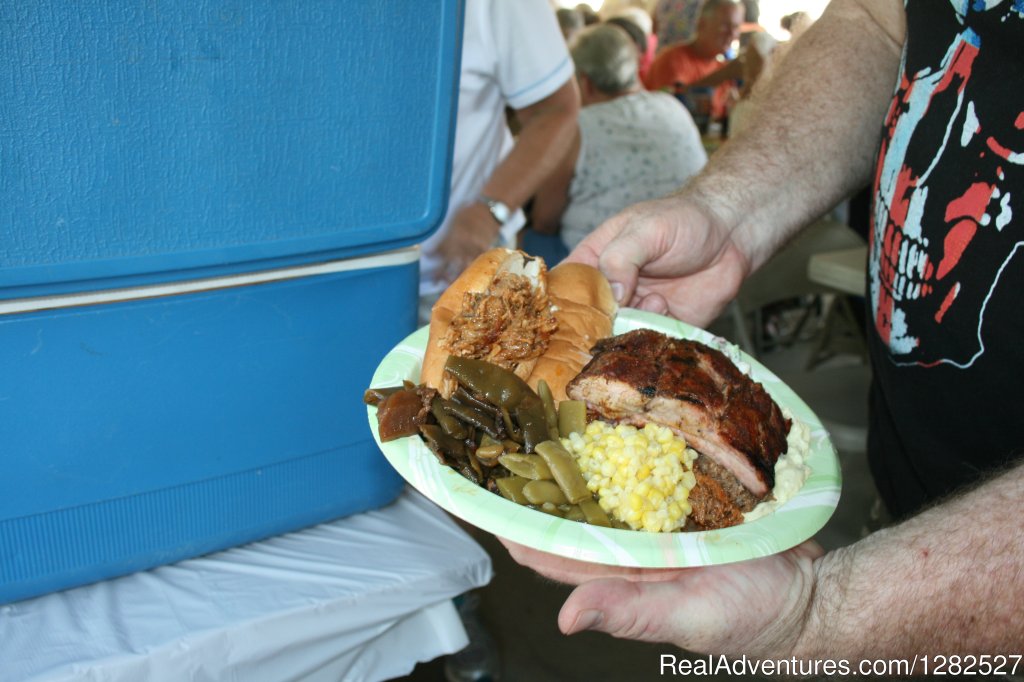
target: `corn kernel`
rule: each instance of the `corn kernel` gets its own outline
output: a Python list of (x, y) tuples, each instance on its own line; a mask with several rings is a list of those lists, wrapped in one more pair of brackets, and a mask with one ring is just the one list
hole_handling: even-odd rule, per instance
[(599, 504), (609, 515), (633, 528), (657, 532), (676, 530), (682, 526), (690, 509), (687, 498), (696, 480), (690, 470), (695, 453), (687, 448), (684, 441), (666, 427), (648, 424), (639, 429), (628, 425), (612, 426), (595, 420), (589, 424), (583, 435), (575, 434), (563, 440), (563, 444), (575, 456), (590, 490), (596, 494)]

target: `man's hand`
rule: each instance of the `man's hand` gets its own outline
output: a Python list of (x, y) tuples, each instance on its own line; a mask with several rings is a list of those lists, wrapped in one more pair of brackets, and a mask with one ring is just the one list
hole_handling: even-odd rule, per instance
[(688, 651), (732, 655), (786, 657), (792, 654), (808, 617), (815, 581), (814, 560), (824, 553), (816, 543), (809, 541), (781, 554), (733, 564), (686, 569), (645, 569), (612, 567), (575, 561), (525, 547), (502, 539), (514, 560), (555, 581), (578, 585), (561, 609), (558, 621), (562, 633), (571, 634), (585, 630), (598, 630), (619, 638), (674, 644)]
[(746, 257), (731, 240), (727, 230), (707, 210), (681, 195), (633, 205), (607, 221), (580, 243), (568, 259), (599, 267), (609, 280), (620, 304), (668, 315), (700, 327), (706, 327), (735, 296), (750, 267)]
[(445, 277), (449, 285), (478, 256), (493, 247), (498, 237), (499, 227), (486, 206), (478, 201), (464, 206), (453, 216), (448, 233), (438, 247), (438, 252), (445, 262)]

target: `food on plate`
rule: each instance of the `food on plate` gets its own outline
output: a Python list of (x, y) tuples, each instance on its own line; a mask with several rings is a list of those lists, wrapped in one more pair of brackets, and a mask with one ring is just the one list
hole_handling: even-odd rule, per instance
[(546, 266), (543, 260), (515, 250), (496, 248), (486, 252), (473, 261), (439, 298), (432, 310), (428, 341), (421, 373), (421, 382), (440, 391), (443, 398), (450, 398), (457, 386), (456, 379), (443, 371), (449, 355), (483, 360), (509, 370), (524, 380), (530, 376), (540, 356), (546, 351), (557, 324), (548, 295)]
[(457, 384), (443, 369), (448, 355), (484, 360), (513, 372), (536, 390), (542, 380), (546, 382), (554, 400), (565, 400), (565, 385), (590, 359), (589, 349), (598, 340), (610, 334), (617, 307), (608, 282), (598, 269), (586, 265), (565, 263), (548, 270), (543, 260), (516, 250), (495, 248), (479, 256), (442, 295), (432, 310), (429, 334), (420, 382), (438, 389), (443, 397), (449, 398)]
[[(795, 422), (786, 440), (787, 456), (778, 457), (774, 473), (779, 483), (770, 495), (756, 496), (713, 459), (696, 452), (673, 428), (627, 415), (625, 423), (609, 424), (592, 409), (587, 424), (587, 402), (577, 400), (553, 401), (551, 406), (515, 374), (484, 361), (450, 356), (444, 368), (459, 384), (449, 400), (430, 387), (410, 385), (367, 391), (364, 401), (380, 406), (377, 414), (382, 442), (389, 424), (396, 423), (406, 432), (418, 433), (441, 464), (449, 466), (471, 481), (514, 502), (572, 520), (656, 532), (706, 530), (728, 527), (770, 513), (797, 492), (808, 474), (803, 458), (810, 444), (806, 426)], [(700, 345), (702, 354), (714, 350)]]
[[(419, 384), (367, 391), (364, 401), (378, 405), (378, 430), (382, 441), (418, 434), (438, 460), (489, 491), (548, 513), (590, 523), (658, 532), (723, 528), (741, 523), (752, 510), (784, 501), (773, 495), (777, 463), (787, 450), (791, 423), (761, 385), (742, 372), (723, 352), (696, 341), (679, 339), (645, 328), (611, 337), (617, 307), (608, 282), (597, 269), (580, 264), (562, 264), (549, 271), (542, 259), (499, 247), (479, 256), (434, 305)], [(786, 474), (786, 490), (800, 486), (806, 474), (798, 455), (793, 472)]]
[(415, 385), (407, 381), (403, 386), (380, 389), (368, 389), (364, 395), (364, 403), (378, 405), (378, 432), (382, 443), (419, 433), (419, 424), (424, 422), (435, 391), (431, 390), (417, 391)]
[(669, 427), (703, 456), (694, 461), (694, 475), (698, 481), (690, 496), (694, 524), (702, 529), (740, 523), (743, 515), (772, 494), (777, 459), (787, 451), (791, 423), (761, 385), (742, 372), (722, 352), (695, 341), (674, 338), (652, 330), (642, 329), (601, 340), (592, 350), (593, 358), (567, 388), (568, 397), (584, 401), (595, 417), (617, 423), (643, 425), (653, 423)]
[(535, 388), (541, 380), (546, 382), (555, 401), (566, 400), (565, 386), (591, 358), (590, 349), (597, 341), (611, 335), (613, 323), (618, 307), (607, 279), (596, 268), (578, 263), (561, 263), (548, 271), (548, 294), (553, 305), (557, 327), (549, 339), (547, 348), (539, 358), (527, 382)]
[(629, 425), (611, 425), (598, 419), (589, 423), (583, 433), (574, 433), (562, 442), (576, 458), (588, 488), (597, 498), (600, 508), (635, 530), (658, 532), (674, 531), (683, 527), (692, 509), (688, 500), (696, 481), (691, 467), (697, 454), (667, 427), (648, 424), (639, 429)]

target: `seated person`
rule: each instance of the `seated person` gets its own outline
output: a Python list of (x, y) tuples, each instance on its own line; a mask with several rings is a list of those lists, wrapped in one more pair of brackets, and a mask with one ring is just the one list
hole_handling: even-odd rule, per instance
[(584, 26), (584, 19), (581, 13), (574, 8), (559, 8), (556, 12), (558, 23), (564, 39), (567, 43), (571, 43), (575, 36)]
[(737, 0), (708, 0), (701, 9), (694, 38), (690, 41), (671, 46), (661, 51), (651, 65), (644, 83), (649, 90), (666, 89), (680, 94), (691, 88), (709, 87), (714, 89), (710, 112), (713, 119), (720, 120), (725, 116), (731, 94), (735, 90), (736, 82), (742, 75), (742, 65), (740, 60), (726, 61), (725, 56), (738, 38), (744, 17), (744, 6)]
[(627, 206), (672, 192), (703, 167), (707, 159), (697, 128), (687, 110), (670, 94), (643, 90), (637, 72), (637, 51), (631, 38), (620, 28), (611, 24), (603, 24), (582, 30), (571, 50), (581, 94), (578, 132), (566, 157), (535, 195), (531, 216), (533, 229), (539, 233), (554, 234), (560, 231), (564, 244), (570, 249), (601, 223)]
[(639, 71), (641, 82), (646, 79), (646, 75), (655, 57), (657, 49), (657, 37), (653, 32), (653, 24), (650, 14), (641, 8), (633, 6), (626, 6), (611, 12), (605, 21), (619, 26), (628, 32), (637, 44), (639, 56)]

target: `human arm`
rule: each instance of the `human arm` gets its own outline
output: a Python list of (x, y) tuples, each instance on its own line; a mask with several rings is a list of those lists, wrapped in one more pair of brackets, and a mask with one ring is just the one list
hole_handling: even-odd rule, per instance
[(1024, 623), (1019, 616), (1019, 605), (1024, 602), (1024, 541), (1024, 465), (1018, 464), (1007, 473), (894, 527), (876, 533), (848, 547), (824, 554), (811, 542), (784, 553), (752, 561), (703, 568), (650, 571), (583, 564), (508, 543), (513, 558), (552, 579), (578, 585), (559, 612), (559, 627), (567, 635), (590, 628), (623, 638), (670, 643), (694, 652), (777, 659), (829, 660), (909, 659), (915, 655), (1020, 653), (1024, 647)]
[(740, 57), (724, 63), (721, 67), (707, 75), (690, 83), (685, 84), (688, 87), (716, 87), (723, 83), (740, 79), (743, 75), (743, 58)]
[(558, 234), (561, 226), (561, 219), (569, 203), (569, 192), (579, 154), (581, 139), (578, 125), (573, 133), (569, 148), (546, 181), (541, 184), (534, 196), (530, 220), (531, 228), (541, 234)]
[[(553, 93), (533, 104), (517, 109), (516, 114), (521, 126), (515, 145), (509, 153), (497, 166), (483, 188), (483, 195), (503, 202), (514, 211), (521, 207), (537, 190), (548, 176), (558, 165), (570, 146), (579, 106), (579, 98), (574, 79), (569, 79)], [(460, 208), (453, 218), (449, 232), (438, 248), (443, 257), (458, 274), (475, 257), (493, 246), (500, 229), (484, 204), (475, 201)]]
[(752, 101), (758, 109), (758, 122), (715, 152), (705, 170), (674, 196), (633, 206), (611, 219), (582, 241), (569, 259), (598, 265), (622, 293), (621, 303), (670, 314), (697, 325), (707, 325), (734, 296), (744, 278), (763, 263), (798, 229), (826, 211), (867, 180), (895, 80), (906, 25), (902, 5), (898, 0), (834, 0), (815, 24), (797, 41), (764, 90), (755, 89)]

